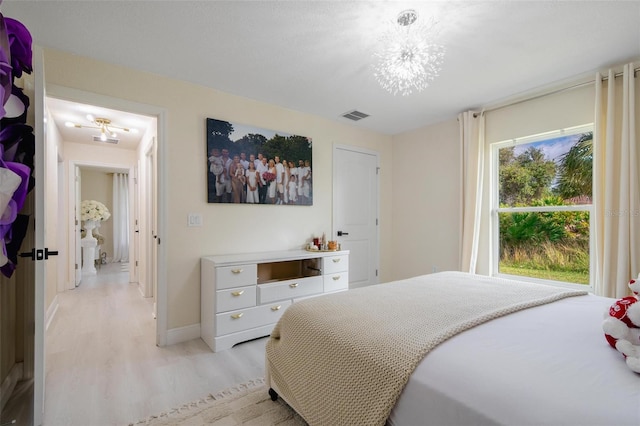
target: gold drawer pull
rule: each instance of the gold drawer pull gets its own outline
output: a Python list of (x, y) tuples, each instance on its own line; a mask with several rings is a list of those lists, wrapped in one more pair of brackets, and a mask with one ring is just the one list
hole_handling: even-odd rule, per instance
[(341, 277), (339, 276), (334, 276), (332, 279), (335, 281), (339, 280)]
[(239, 274), (243, 272), (243, 269), (234, 269), (230, 271), (234, 274)]
[(277, 306), (271, 307), (272, 312), (273, 311), (277, 311), (281, 309), (281, 305), (279, 305)]
[(234, 319), (240, 319), (243, 315), (243, 313), (239, 313), (231, 315), (231, 318)]
[(231, 293), (233, 297), (234, 296), (236, 297), (242, 295), (244, 292), (244, 290), (240, 290), (242, 291), (235, 291)]
[(298, 287), (298, 283), (293, 283), (289, 285), (291, 288), (295, 288)]
[(341, 259), (339, 258), (335, 258), (331, 260), (335, 263), (341, 262), (340, 261)]

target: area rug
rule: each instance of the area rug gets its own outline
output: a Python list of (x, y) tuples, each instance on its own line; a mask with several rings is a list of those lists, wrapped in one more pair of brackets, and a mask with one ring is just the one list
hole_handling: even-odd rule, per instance
[(166, 425), (196, 426), (201, 425), (228, 426), (242, 425), (251, 426), (268, 426), (272, 425), (287, 426), (307, 426), (306, 422), (280, 398), (276, 401), (271, 401), (268, 392), (268, 388), (263, 379), (259, 378), (209, 396), (202, 399), (134, 423), (130, 423), (129, 426), (144, 425), (151, 425), (155, 426)]

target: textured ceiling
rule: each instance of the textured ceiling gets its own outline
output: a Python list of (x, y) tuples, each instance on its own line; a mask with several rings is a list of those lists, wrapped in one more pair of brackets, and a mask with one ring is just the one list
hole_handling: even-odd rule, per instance
[[(331, 120), (352, 123), (339, 116), (355, 108), (371, 116), (352, 125), (388, 134), (395, 134), (447, 119), (464, 110), (485, 105), (605, 67), (640, 58), (640, 1), (451, 1), (445, 2), (363, 1), (49, 1), (5, 0), (0, 9), (4, 15), (20, 20), (29, 28), (38, 44), (165, 76), (215, 88), (222, 91), (325, 117)], [(414, 7), (422, 17), (433, 16), (439, 23), (441, 41), (447, 51), (440, 76), (425, 91), (407, 96), (393, 96), (380, 88), (372, 73), (372, 53), (385, 23), (395, 19), (398, 11)]]

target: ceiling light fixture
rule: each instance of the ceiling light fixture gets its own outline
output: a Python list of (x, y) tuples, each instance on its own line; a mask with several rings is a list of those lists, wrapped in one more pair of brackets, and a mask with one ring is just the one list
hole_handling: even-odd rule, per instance
[(87, 118), (93, 125), (84, 125), (78, 124), (68, 121), (64, 124), (67, 127), (84, 128), (92, 128), (100, 130), (100, 141), (107, 141), (108, 137), (117, 137), (115, 130), (120, 130), (126, 132), (137, 133), (137, 130), (118, 126), (111, 124), (111, 120), (107, 118), (96, 118), (92, 115), (88, 113)]
[(374, 55), (377, 61), (374, 67), (375, 71), (374, 75), (383, 88), (394, 95), (399, 93), (404, 96), (411, 94), (414, 90), (421, 92), (438, 76), (441, 66), (445, 51), (444, 47), (435, 42), (437, 37), (436, 22), (432, 18), (426, 23), (418, 22), (418, 15), (415, 10), (409, 9), (399, 13), (396, 21), (383, 33), (377, 50)]

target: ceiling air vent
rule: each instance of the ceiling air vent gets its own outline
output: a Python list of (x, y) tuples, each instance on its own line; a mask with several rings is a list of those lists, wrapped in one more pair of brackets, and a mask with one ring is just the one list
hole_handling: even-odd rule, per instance
[[(119, 139), (111, 138), (107, 138), (104, 142), (113, 144), (117, 144), (119, 143)], [(93, 141), (98, 142), (103, 142), (100, 136), (93, 136)]]
[(342, 115), (342, 117), (355, 121), (358, 121), (365, 118), (369, 116), (369, 115), (359, 111), (355, 110), (353, 110)]

